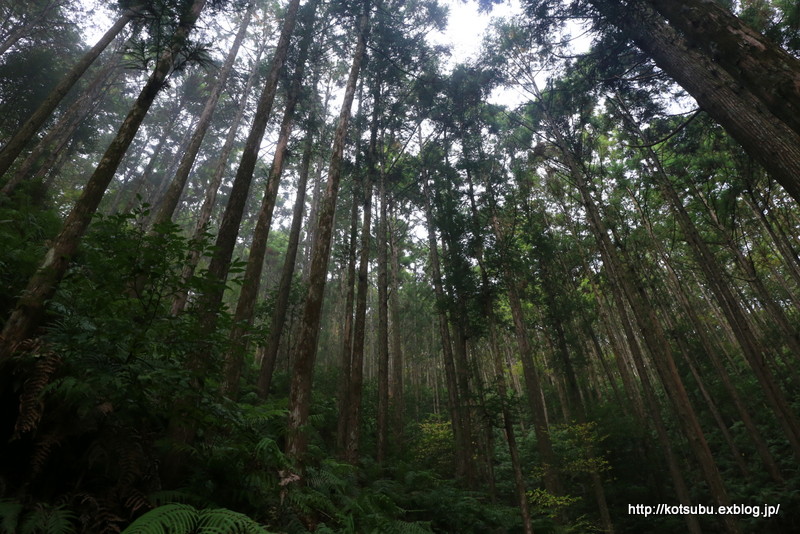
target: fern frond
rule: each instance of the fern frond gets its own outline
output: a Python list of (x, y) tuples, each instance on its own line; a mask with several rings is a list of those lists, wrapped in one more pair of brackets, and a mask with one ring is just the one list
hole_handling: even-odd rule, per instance
[(53, 449), (61, 445), (62, 436), (58, 430), (56, 430), (41, 437), (34, 446), (34, 451), (31, 458), (31, 464), (33, 473), (38, 474), (42, 471), (46, 463), (50, 456)]
[(388, 530), (390, 532), (395, 532), (399, 534), (431, 534), (433, 531), (427, 523), (417, 522), (407, 522), (399, 520), (395, 520), (390, 523)]
[(190, 505), (180, 504), (166, 504), (150, 511), (140, 517), (124, 530), (122, 534), (194, 534), (198, 522), (198, 514), (196, 509)]
[(271, 534), (246, 515), (227, 509), (221, 508), (198, 511), (190, 505), (173, 503), (161, 506), (143, 515), (122, 532), (122, 534)]
[(28, 379), (25, 381), (20, 401), (19, 415), (14, 430), (12, 439), (19, 439), (22, 434), (31, 432), (37, 428), (44, 410), (44, 403), (42, 399), (42, 394), (61, 363), (61, 359), (50, 350), (44, 351), (40, 340), (32, 341), (28, 340), (25, 349), (36, 356), (36, 361)]
[(50, 508), (44, 505), (37, 505), (34, 511), (30, 514), (26, 516), (19, 529), (19, 534), (74, 534), (76, 530), (73, 522), (77, 519), (76, 515), (70, 511), (60, 507)]
[(248, 517), (243, 514), (226, 509), (214, 509), (201, 511), (197, 534), (270, 534)]

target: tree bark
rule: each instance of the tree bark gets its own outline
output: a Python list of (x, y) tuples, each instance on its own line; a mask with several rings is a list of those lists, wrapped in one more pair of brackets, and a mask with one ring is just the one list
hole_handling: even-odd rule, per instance
[(351, 219), (349, 237), (347, 271), (345, 284), (346, 288), (342, 349), (340, 357), (340, 374), (337, 404), (338, 408), (337, 429), (337, 449), (343, 456), (346, 446), (346, 435), (347, 431), (350, 381), (352, 373), (351, 364), (353, 341), (353, 309), (355, 298), (356, 267), (358, 229), (358, 194), (355, 185), (352, 192)]
[(248, 345), (246, 333), (252, 323), (263, 267), (272, 217), (283, 171), (297, 103), (300, 97), (303, 78), (310, 45), (313, 36), (314, 16), (317, 2), (313, 0), (305, 6), (307, 10), (304, 15), (304, 34), (301, 40), (297, 62), (288, 94), (277, 143), (264, 194), (253, 233), (252, 242), (236, 308), (234, 315), (234, 321), (229, 338), (229, 347), (225, 355), (225, 364), (222, 388), (224, 394), (234, 397), (238, 394), (239, 383), (243, 365), (243, 357)]
[[(203, 329), (212, 332), (216, 327), (218, 315), (224, 293), (225, 284), (252, 180), (261, 144), (271, 112), (277, 89), (279, 76), (287, 57), (291, 36), (295, 27), (300, 0), (291, 0), (288, 6), (278, 41), (250, 131), (248, 135), (222, 218), (215, 243), (215, 248), (208, 268), (207, 277), (211, 289), (199, 299)], [(210, 348), (195, 355), (189, 366), (199, 371), (203, 367), (209, 356)]]
[[(216, 201), (217, 194), (227, 167), (227, 163), (236, 142), (236, 137), (247, 107), (248, 98), (257, 77), (260, 60), (267, 44), (263, 44), (258, 50), (249, 76), (240, 98), (237, 114), (232, 122), (220, 153), (213, 168), (213, 174), (206, 189), (202, 206), (195, 222), (192, 240), (199, 241), (207, 229)], [(182, 280), (187, 281), (193, 275), (201, 257), (197, 251), (192, 251), (182, 272)], [(188, 298), (188, 293), (180, 292), (173, 300), (171, 311), (172, 315), (176, 315), (185, 309)]]
[(388, 213), (387, 202), (386, 177), (381, 165), (378, 185), (379, 191), (379, 220), (376, 239), (377, 250), (378, 288), (378, 324), (377, 341), (378, 367), (377, 432), (377, 463), (383, 463), (386, 459), (389, 428), (389, 345), (388, 304), (388, 254), (387, 219)]
[(738, 82), (765, 104), (773, 114), (800, 135), (800, 61), (778, 45), (747, 25), (719, 2), (696, 0), (649, 0), (650, 4), (668, 20), (670, 24), (681, 32), (691, 47), (701, 52), (725, 70)]
[(325, 195), (321, 202), (313, 245), (309, 275), (309, 283), (299, 335), (299, 341), (295, 354), (290, 392), (287, 454), (300, 462), (307, 449), (307, 438), (304, 427), (307, 423), (310, 408), (312, 379), (327, 270), (327, 265), (330, 255), (333, 224), (342, 169), (343, 154), (349, 119), (363, 57), (365, 53), (370, 9), (369, 0), (364, 0), (363, 11), (359, 18), (357, 29), (358, 39), (346, 87), (341, 111), (334, 139)]
[(365, 181), (363, 188), (363, 221), (361, 233), (360, 255), (357, 279), (357, 291), (353, 333), (352, 352), (350, 358), (346, 414), (344, 459), (350, 463), (355, 464), (358, 460), (358, 454), (360, 442), (360, 418), (363, 384), (366, 323), (367, 295), (369, 290), (368, 277), (368, 268), (370, 253), (370, 247), (373, 185), (369, 176)]
[(310, 126), (306, 138), (297, 185), (297, 194), (293, 208), (292, 220), (286, 254), (277, 293), (275, 307), (272, 314), (270, 327), (261, 364), (257, 386), (259, 396), (263, 399), (267, 397), (270, 387), (288, 309), (292, 283), (294, 275), (304, 211), (307, 185), (313, 151), (313, 144), (314, 136)]
[(392, 351), (390, 397), (392, 413), (392, 438), (397, 447), (402, 449), (403, 437), (404, 409), (404, 357), (401, 336), (401, 326), (402, 322), (399, 299), (401, 269), (399, 260), (401, 244), (397, 231), (393, 227), (389, 234), (391, 253), (391, 292), (390, 299)]

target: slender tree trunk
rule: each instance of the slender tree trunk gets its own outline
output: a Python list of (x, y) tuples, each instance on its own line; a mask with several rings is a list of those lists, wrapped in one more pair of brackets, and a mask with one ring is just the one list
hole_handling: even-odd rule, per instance
[[(502, 359), (498, 345), (490, 283), (487, 271), (485, 267), (484, 248), (484, 237), (480, 222), (471, 174), (467, 170), (469, 200), (471, 210), (473, 231), (476, 238), (478, 250), (476, 254), (481, 277), (483, 306), (485, 317), (488, 323), (489, 337), (489, 347), (494, 375), (494, 385), (500, 400), (504, 431), (509, 452), (514, 478), (515, 493), (522, 520), (523, 531), (527, 534), (533, 534), (528, 499), (511, 410), (508, 397), (508, 391)], [(487, 181), (487, 191), (490, 198), (490, 206), (494, 209), (494, 198), (489, 177)], [(493, 429), (489, 428), (487, 432), (491, 433)]]
[(147, 196), (147, 201), (151, 206), (149, 215), (146, 222), (151, 227), (155, 208), (169, 186), (168, 176), (173, 176), (180, 162), (181, 156), (187, 149), (191, 141), (192, 133), (195, 123), (193, 117), (178, 145), (169, 155), (172, 157), (164, 163), (167, 163), (163, 172), (158, 174), (154, 181), (152, 190)]
[(428, 184), (427, 172), (423, 171), (422, 181), (425, 203), (428, 239), (431, 268), (431, 276), (437, 303), (438, 319), (448, 397), (448, 408), (450, 415), (455, 444), (456, 476), (463, 479), (467, 477), (468, 469), (466, 465), (467, 459), (464, 454), (466, 439), (460, 406), (452, 344), (445, 304), (445, 300), (435, 227), (432, 213), (430, 188)]
[(153, 221), (154, 225), (162, 224), (171, 220), (176, 209), (203, 140), (211, 123), (212, 116), (231, 72), (240, 47), (245, 38), (256, 5), (255, 1), (251, 3), (244, 17), (223, 65), (219, 72), (215, 73), (216, 81), (206, 101), (187, 148), (184, 152), (177, 170), (164, 197), (159, 201), (160, 206)]
[(357, 28), (358, 40), (346, 87), (341, 111), (335, 135), (328, 176), (328, 182), (324, 197), (321, 201), (316, 233), (314, 238), (309, 276), (309, 283), (299, 335), (299, 341), (295, 354), (290, 392), (287, 449), (288, 455), (300, 461), (307, 450), (307, 439), (303, 427), (307, 424), (310, 407), (312, 378), (327, 269), (330, 253), (334, 218), (341, 174), (344, 148), (349, 119), (363, 57), (365, 53), (370, 7), (369, 0), (365, 0)]
[[(316, 168), (316, 172), (313, 181), (313, 187), (307, 225), (307, 235), (305, 236), (302, 266), (302, 280), (307, 283), (310, 275), (309, 271), (310, 267), (311, 252), (312, 244), (315, 238), (314, 235), (317, 226), (319, 206), (321, 199), (321, 191), (322, 175), (324, 168), (324, 153), (320, 151)], [(323, 116), (327, 116), (331, 95), (331, 81), (329, 78), (326, 91), (323, 108)], [(325, 138), (324, 133), (321, 133), (321, 144), (325, 144)], [(359, 98), (359, 109), (361, 105), (361, 98)]]
[(386, 184), (386, 178), (381, 165), (378, 187), (379, 191), (379, 220), (376, 239), (377, 250), (378, 286), (378, 327), (377, 338), (378, 348), (378, 369), (377, 430), (377, 463), (383, 463), (386, 459), (389, 431), (389, 345), (388, 304), (388, 253), (387, 218), (388, 214)]
[[(561, 148), (571, 170), (571, 176), (579, 188), (592, 231), (598, 242), (604, 263), (613, 279), (618, 283), (630, 304), (638, 325), (653, 356), (655, 367), (676, 412), (677, 418), (683, 429), (692, 450), (699, 463), (710, 490), (711, 496), (718, 505), (729, 505), (729, 500), (726, 489), (696, 415), (692, 407), (673, 358), (670, 346), (652, 308), (646, 304), (644, 288), (634, 282), (630, 269), (625, 266), (611, 243), (594, 201), (589, 193), (587, 184), (568, 150)], [(724, 521), (726, 528), (729, 532), (739, 532), (737, 522), (732, 518), (726, 517)], [(564, 139), (559, 139), (559, 143), (564, 143)]]
[[(759, 342), (746, 313), (742, 310), (739, 299), (734, 296), (729, 285), (725, 280), (711, 251), (699, 233), (668, 178), (657, 157), (651, 150), (648, 156), (655, 170), (651, 175), (670, 204), (687, 241), (710, 287), (712, 293), (719, 304), (744, 355), (765, 393), (766, 397), (785, 433), (796, 457), (800, 459), (800, 422), (790, 407), (784, 395), (765, 362), (768, 355), (765, 348)], [(630, 126), (637, 128), (628, 114)], [(647, 138), (640, 132), (643, 139)]]
[[(711, 341), (706, 333), (708, 328), (699, 317), (694, 307), (690, 302), (683, 285), (678, 277), (666, 252), (654, 233), (649, 220), (645, 219), (643, 211), (637, 204), (637, 208), (642, 215), (652, 240), (667, 269), (668, 281), (671, 285), (672, 289), (694, 329), (708, 358), (711, 362), (717, 376), (736, 407), (739, 417), (753, 442), (760, 457), (771, 478), (778, 483), (783, 483), (783, 478), (775, 461), (765, 441), (753, 420), (749, 409), (742, 399), (738, 391), (731, 381), (729, 373), (718, 355), (718, 349)], [(710, 407), (711, 399), (700, 381), (700, 376), (690, 359), (690, 370), (701, 388), (701, 392)], [(734, 452), (736, 463), (742, 462), (740, 456)], [(728, 443), (734, 443), (727, 436)], [(722, 432), (726, 432), (727, 428), (721, 428)], [(715, 415), (716, 420), (720, 418)]]
[[(534, 361), (521, 301), (517, 280), (506, 264), (503, 273), (513, 320), (516, 340), (522, 363), (528, 400), (537, 440), (537, 447), (544, 472), (544, 481), (547, 491), (556, 496), (564, 494), (557, 470), (557, 463), (556, 456), (553, 450), (548, 427), (546, 409), (543, 398), (541, 380)], [(492, 227), (498, 242), (503, 242), (506, 238), (496, 213), (492, 213)]]
[[(36, 133), (48, 119), (64, 97), (83, 75), (95, 60), (126, 26), (133, 16), (133, 10), (126, 10), (115, 23), (101, 38), (72, 68), (56, 86), (40, 106), (24, 123), (4, 147), (0, 151), (0, 176), (4, 175), (33, 138)], [(3, 192), (10, 193), (3, 188)]]
[[(616, 288), (612, 288), (611, 292), (627, 339), (633, 361), (641, 382), (647, 409), (648, 419), (655, 428), (658, 442), (666, 460), (677, 498), (681, 504), (690, 505), (692, 502), (691, 496), (672, 446), (661, 412), (661, 408), (655, 395), (655, 390), (644, 363), (644, 357), (633, 329), (630, 318), (624, 303), (621, 292)], [(693, 534), (702, 533), (697, 516), (689, 514), (684, 516), (689, 531)]]
[(337, 444), (337, 450), (343, 455), (345, 450), (348, 419), (350, 381), (352, 373), (351, 364), (353, 341), (353, 309), (355, 297), (356, 267), (358, 228), (358, 191), (354, 185), (352, 194), (351, 217), (348, 252), (348, 262), (346, 279), (345, 316), (343, 331), (343, 337), (342, 350), (340, 358), (340, 379), (338, 391)]
[(296, 106), (300, 96), (302, 82), (310, 45), (313, 36), (314, 16), (317, 2), (312, 0), (306, 7), (304, 18), (304, 34), (300, 44), (298, 58), (289, 91), (272, 164), (268, 177), (266, 188), (258, 214), (246, 267), (234, 316), (234, 322), (229, 338), (229, 347), (225, 355), (225, 365), (222, 389), (225, 394), (234, 397), (238, 394), (239, 383), (243, 365), (243, 358), (248, 345), (246, 333), (252, 324), (256, 301), (259, 289), (273, 212), (284, 167)]
[[(192, 240), (199, 241), (207, 229), (216, 201), (216, 197), (227, 168), (227, 163), (236, 142), (236, 136), (247, 108), (248, 98), (257, 77), (261, 57), (266, 47), (265, 43), (259, 48), (246, 84), (241, 95), (237, 113), (229, 129), (219, 156), (214, 166), (212, 176), (206, 189), (203, 202), (195, 224)], [(200, 259), (200, 254), (196, 251), (192, 251), (182, 272), (182, 280), (187, 281), (192, 277)], [(172, 303), (171, 314), (176, 315), (185, 309), (188, 298), (188, 293), (182, 291), (175, 296)]]
[(515, 280), (510, 272), (506, 272), (505, 276), (517, 343), (522, 363), (528, 400), (536, 436), (537, 447), (544, 472), (544, 481), (547, 491), (556, 496), (564, 494), (557, 470), (557, 459), (552, 447), (547, 420), (547, 415), (542, 392), (541, 378), (534, 362), (526, 325), (522, 310), (522, 306)]
[(194, 0), (183, 15), (172, 39), (170, 47), (162, 54), (154, 70), (111, 144), (106, 151), (84, 189), (82, 194), (66, 219), (60, 233), (47, 253), (43, 262), (30, 281), (16, 308), (6, 323), (0, 336), (0, 367), (9, 360), (16, 346), (25, 339), (35, 334), (43, 319), (45, 303), (53, 294), (69, 265), (70, 261), (125, 153), (152, 103), (163, 85), (207, 0)]
[[(392, 351), (390, 398), (392, 413), (392, 438), (397, 448), (402, 450), (403, 438), (404, 408), (404, 380), (405, 366), (401, 335), (401, 325), (402, 321), (400, 309), (399, 296), (401, 269), (399, 260), (401, 244), (400, 238), (395, 228), (390, 231), (391, 263), (391, 292), (390, 299)], [(395, 212), (393, 220), (397, 220)], [(395, 208), (396, 203), (392, 203)]]
[(306, 136), (297, 185), (297, 194), (293, 208), (292, 220), (286, 254), (277, 293), (276, 302), (272, 315), (270, 327), (261, 364), (257, 386), (259, 395), (263, 399), (267, 396), (271, 384), (286, 318), (294, 275), (304, 211), (307, 185), (313, 151), (313, 144), (314, 136), (310, 126)]
[(369, 290), (368, 279), (368, 270), (370, 247), (373, 184), (368, 177), (363, 187), (363, 221), (361, 233), (360, 255), (357, 279), (357, 291), (353, 335), (352, 351), (350, 359), (350, 370), (346, 412), (344, 455), (346, 461), (355, 464), (358, 460), (358, 454), (360, 442), (360, 417), (363, 383), (366, 324), (367, 294)]
[(128, 194), (128, 199), (122, 210), (123, 213), (130, 212), (133, 208), (140, 200), (147, 185), (166, 145), (170, 134), (174, 133), (174, 127), (180, 115), (183, 106), (180, 100), (175, 101), (169, 120), (164, 126), (149, 160), (142, 173), (136, 177), (131, 185), (131, 189)]
[[(287, 57), (291, 36), (295, 27), (300, 0), (291, 0), (287, 8), (280, 35), (254, 118), (220, 224), (207, 274), (210, 289), (199, 300), (202, 315), (201, 320), (204, 330), (213, 331), (216, 327), (218, 315), (224, 293), (225, 284), (241, 222), (243, 217), (260, 147), (271, 112), (277, 89), (279, 76)], [(199, 351), (192, 359), (189, 366), (198, 371), (203, 368), (210, 355), (210, 346), (207, 350)]]
[(746, 203), (754, 215), (757, 217), (763, 228), (768, 234), (779, 251), (784, 261), (785, 267), (797, 287), (800, 288), (800, 260), (794, 253), (785, 235), (776, 230), (771, 220), (767, 217), (767, 213), (761, 208), (756, 196), (756, 192), (752, 188), (748, 188), (743, 197)]

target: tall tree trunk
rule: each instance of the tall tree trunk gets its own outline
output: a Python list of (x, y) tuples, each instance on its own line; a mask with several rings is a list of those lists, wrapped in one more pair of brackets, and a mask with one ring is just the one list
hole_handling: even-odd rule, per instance
[[(528, 498), (519, 453), (510, 405), (508, 397), (508, 391), (502, 359), (498, 345), (489, 277), (485, 267), (484, 248), (484, 236), (480, 221), (471, 173), (467, 170), (468, 195), (471, 211), (472, 225), (477, 244), (477, 251), (476, 255), (481, 277), (481, 298), (483, 302), (484, 315), (488, 323), (489, 337), (489, 344), (495, 388), (500, 399), (503, 422), (503, 426), (514, 476), (514, 487), (522, 521), (523, 531), (527, 534), (533, 534)], [(493, 192), (489, 177), (486, 181), (488, 194), (490, 198), (491, 210), (495, 208)], [(489, 428), (487, 432), (491, 433), (493, 429)]]
[(306, 136), (297, 185), (297, 194), (293, 208), (293, 212), (288, 244), (277, 292), (276, 300), (271, 319), (270, 327), (261, 364), (257, 386), (259, 395), (263, 400), (268, 394), (276, 362), (286, 318), (294, 275), (304, 211), (307, 185), (314, 145), (313, 127), (309, 127)]
[(377, 337), (378, 351), (378, 391), (376, 424), (377, 428), (377, 462), (382, 463), (386, 460), (389, 430), (389, 344), (388, 303), (388, 252), (387, 219), (388, 215), (386, 183), (386, 177), (381, 164), (378, 187), (379, 191), (379, 221), (376, 238), (378, 279), (378, 328)]
[(358, 229), (358, 191), (354, 184), (352, 193), (351, 216), (348, 249), (347, 271), (345, 284), (346, 288), (345, 307), (344, 311), (345, 317), (343, 332), (342, 348), (340, 358), (340, 374), (337, 404), (338, 408), (337, 427), (337, 451), (344, 456), (347, 430), (350, 382), (352, 373), (351, 364), (353, 341), (353, 309), (355, 298), (356, 267)]
[(306, 296), (297, 349), (295, 354), (290, 392), (287, 454), (300, 461), (307, 450), (307, 439), (303, 428), (307, 422), (310, 409), (312, 379), (327, 270), (327, 266), (330, 255), (332, 232), (342, 166), (344, 148), (349, 119), (361, 65), (366, 49), (370, 4), (369, 0), (364, 0), (363, 11), (359, 18), (357, 29), (358, 39), (346, 87), (341, 111), (334, 139), (325, 195), (321, 202), (312, 252), (308, 292)]
[[(712, 499), (720, 506), (728, 505), (730, 501), (719, 471), (675, 364), (670, 345), (653, 310), (647, 303), (647, 298), (641, 285), (635, 283), (631, 270), (623, 262), (612, 244), (584, 178), (573, 155), (565, 148), (564, 139), (558, 138), (572, 178), (578, 186), (592, 231), (598, 242), (603, 261), (611, 276), (619, 285), (631, 307), (640, 330), (649, 349), (653, 354), (653, 360), (655, 367), (675, 410), (677, 418), (706, 479)], [(727, 530), (733, 533), (739, 531), (737, 523), (733, 518), (727, 517), (723, 519)]]
[[(316, 168), (316, 172), (313, 181), (313, 188), (310, 205), (307, 226), (307, 231), (304, 241), (304, 245), (302, 267), (302, 280), (307, 283), (310, 275), (311, 251), (317, 226), (319, 206), (322, 197), (321, 193), (322, 175), (324, 168), (324, 153), (320, 151)], [(329, 79), (327, 84), (322, 116), (327, 116), (331, 95), (331, 79)], [(325, 144), (324, 129), (320, 138), (321, 144)], [(361, 105), (361, 98), (359, 98), (359, 109)]]
[[(192, 116), (190, 123), (186, 129), (184, 134), (174, 150), (169, 154), (171, 158), (165, 161), (166, 164), (163, 172), (158, 174), (153, 184), (153, 188), (146, 198), (147, 202), (152, 206), (157, 206), (158, 200), (162, 198), (169, 185), (168, 177), (174, 175), (181, 159), (181, 155), (185, 153), (191, 141), (193, 128), (196, 124)], [(152, 226), (152, 220), (155, 214), (155, 208), (151, 207), (149, 215), (146, 222), (147, 226)]]
[[(291, 0), (288, 6), (278, 41), (250, 131), (248, 135), (222, 218), (207, 273), (210, 288), (199, 300), (202, 315), (201, 320), (204, 331), (213, 331), (216, 327), (218, 315), (224, 293), (225, 283), (239, 230), (244, 213), (260, 147), (271, 112), (278, 85), (279, 76), (287, 56), (291, 38), (296, 22), (300, 0)], [(210, 347), (194, 355), (189, 366), (199, 373), (210, 356)]]
[(117, 36), (129, 22), (134, 14), (134, 10), (126, 10), (100, 39), (72, 68), (56, 86), (42, 103), (24, 123), (4, 147), (0, 151), (0, 176), (4, 175), (34, 136), (51, 115), (63, 98), (82, 76), (95, 60)]
[[(771, 478), (777, 483), (783, 483), (783, 478), (775, 461), (764, 439), (755, 424), (748, 408), (738, 391), (731, 381), (729, 373), (718, 355), (718, 349), (709, 338), (706, 332), (710, 330), (699, 317), (674, 269), (666, 251), (653, 232), (650, 222), (637, 202), (636, 205), (644, 221), (653, 242), (667, 270), (668, 281), (681, 306), (693, 327), (706, 355), (711, 362), (715, 372), (726, 392), (733, 402), (741, 420), (761, 459)], [(701, 386), (701, 392), (710, 404), (708, 394), (703, 387), (699, 374), (689, 359), (690, 369), (696, 381)], [(734, 454), (737, 463), (741, 461), (740, 455)], [(720, 428), (724, 433), (728, 430)], [(726, 437), (728, 441), (733, 442)]]
[[(632, 326), (628, 311), (623, 300), (622, 292), (617, 288), (612, 288), (611, 293), (628, 342), (633, 362), (642, 384), (642, 389), (647, 408), (648, 419), (656, 430), (657, 439), (666, 461), (678, 500), (681, 504), (688, 505), (692, 503), (691, 495), (687, 486), (677, 458), (673, 450), (669, 435), (666, 429), (666, 425), (661, 414), (661, 408), (655, 395), (655, 390), (645, 366), (643, 354)], [(697, 516), (689, 514), (684, 516), (689, 531), (693, 534), (702, 533)]]
[(543, 397), (541, 379), (533, 361), (533, 353), (531, 349), (516, 280), (510, 272), (505, 272), (504, 276), (506, 283), (518, 349), (522, 363), (528, 400), (536, 436), (537, 447), (544, 472), (544, 481), (547, 491), (556, 496), (563, 495), (563, 489), (557, 471), (557, 459), (552, 447), (547, 420), (547, 415)]
[(58, 236), (48, 251), (42, 264), (30, 280), (26, 290), (19, 300), (16, 308), (6, 323), (0, 336), (0, 367), (9, 360), (16, 346), (25, 339), (35, 334), (43, 318), (45, 302), (52, 296), (69, 265), (70, 261), (125, 153), (136, 134), (153, 101), (162, 87), (207, 0), (194, 0), (183, 14), (168, 49), (161, 56), (154, 70), (112, 142), (83, 190), (82, 194), (67, 217)]
[[(205, 192), (204, 199), (195, 223), (192, 239), (196, 241), (200, 240), (207, 229), (216, 201), (216, 197), (227, 167), (227, 163), (236, 143), (236, 136), (246, 110), (249, 96), (258, 74), (261, 57), (266, 47), (265, 42), (258, 50), (245, 86), (241, 95), (236, 115), (230, 126), (220, 153), (213, 167), (213, 173)], [(182, 272), (182, 280), (186, 281), (192, 277), (200, 259), (200, 254), (196, 251), (192, 251)], [(177, 315), (185, 308), (189, 294), (183, 290), (174, 297), (171, 310), (172, 315)]]
[(780, 253), (784, 261), (784, 266), (797, 287), (800, 288), (800, 260), (794, 252), (786, 236), (775, 227), (774, 223), (768, 215), (768, 211), (762, 208), (757, 197), (757, 193), (753, 186), (749, 186), (743, 197), (751, 212), (757, 217), (763, 228), (768, 234)]
[(466, 463), (472, 459), (465, 456), (466, 447), (464, 442), (469, 438), (465, 435), (460, 406), (457, 381), (450, 332), (445, 304), (445, 294), (443, 286), (436, 234), (431, 205), (431, 194), (428, 179), (427, 172), (423, 170), (422, 182), (425, 199), (425, 206), (432, 282), (437, 304), (439, 327), (448, 398), (448, 408), (451, 418), (451, 423), (456, 449), (455, 454), (456, 476), (463, 479), (467, 478), (468, 467)]
[[(514, 325), (515, 336), (523, 368), (527, 395), (536, 435), (537, 448), (544, 473), (544, 483), (548, 492), (557, 496), (563, 494), (563, 490), (557, 471), (557, 459), (552, 447), (543, 397), (541, 380), (533, 358), (533, 353), (531, 349), (518, 286), (518, 282), (506, 263), (502, 274), (505, 283)], [(493, 231), (498, 242), (502, 243), (507, 239), (497, 214), (493, 212), (491, 221)]]
[[(401, 326), (402, 322), (399, 299), (401, 269), (399, 260), (401, 244), (401, 238), (398, 234), (397, 229), (392, 228), (389, 235), (391, 252), (391, 289), (390, 300), (392, 349), (391, 372), (390, 398), (392, 414), (392, 438), (397, 448), (402, 449), (403, 437), (404, 409), (404, 380), (405, 366), (401, 335)], [(393, 209), (393, 220), (397, 221), (397, 215)], [(392, 205), (396, 208), (396, 200)]]
[[(796, 457), (800, 459), (800, 422), (790, 407), (784, 395), (765, 362), (768, 355), (765, 348), (758, 340), (747, 314), (743, 311), (739, 300), (734, 296), (719, 267), (717, 261), (708, 246), (700, 235), (654, 152), (650, 148), (648, 158), (653, 168), (651, 175), (668, 201), (690, 247), (694, 254), (716, 300), (719, 304), (746, 359), (763, 389), (767, 399), (784, 431)], [(627, 114), (628, 122), (643, 140), (648, 139)]]
[(225, 355), (225, 365), (222, 389), (225, 394), (234, 397), (238, 394), (239, 383), (242, 370), (244, 353), (247, 349), (246, 332), (252, 324), (256, 301), (259, 289), (273, 212), (284, 167), (296, 106), (301, 94), (301, 87), (310, 45), (313, 36), (314, 18), (317, 2), (313, 0), (305, 6), (304, 21), (304, 33), (300, 44), (298, 57), (287, 99), (274, 156), (252, 238), (252, 242), (236, 308), (234, 315), (234, 322), (229, 338), (229, 347)]
[(171, 134), (175, 133), (173, 129), (180, 116), (182, 110), (183, 104), (181, 100), (176, 100), (167, 123), (163, 127), (149, 160), (143, 171), (131, 182), (131, 189), (128, 193), (128, 198), (122, 209), (123, 213), (130, 212), (143, 196), (144, 191), (152, 175)]
[(704, 54), (729, 73), (734, 79), (757, 97), (779, 119), (800, 135), (800, 59), (791, 55), (774, 42), (750, 27), (720, 3), (700, 0), (649, 0), (650, 4), (683, 34), (690, 46)]
[(164, 197), (159, 200), (160, 206), (153, 221), (154, 225), (162, 224), (171, 220), (179, 201), (203, 140), (211, 123), (212, 116), (231, 72), (240, 47), (245, 38), (256, 5), (255, 1), (251, 3), (244, 17), (223, 65), (219, 72), (215, 73), (216, 81), (206, 101), (188, 146), (181, 159), (177, 170)]
[(349, 367), (350, 372), (348, 390), (346, 397), (348, 403), (345, 410), (346, 418), (344, 429), (344, 459), (353, 464), (357, 463), (360, 440), (360, 418), (363, 382), (366, 324), (367, 294), (369, 290), (368, 277), (368, 268), (370, 253), (370, 244), (373, 186), (371, 177), (367, 177), (363, 186), (363, 222), (361, 232), (360, 257), (357, 278), (357, 293), (356, 297), (352, 349)]

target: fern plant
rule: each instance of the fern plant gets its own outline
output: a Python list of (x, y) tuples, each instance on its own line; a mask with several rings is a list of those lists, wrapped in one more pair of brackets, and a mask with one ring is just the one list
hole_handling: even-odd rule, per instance
[(173, 503), (161, 506), (150, 511), (139, 518), (121, 533), (124, 534), (269, 534), (269, 532), (245, 515), (225, 508), (198, 510), (190, 505)]

